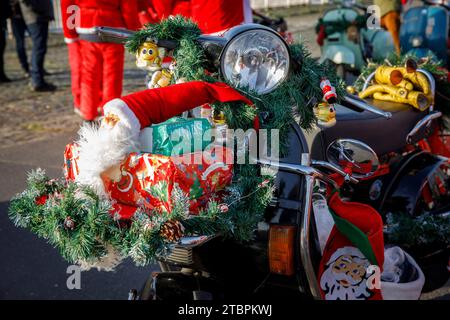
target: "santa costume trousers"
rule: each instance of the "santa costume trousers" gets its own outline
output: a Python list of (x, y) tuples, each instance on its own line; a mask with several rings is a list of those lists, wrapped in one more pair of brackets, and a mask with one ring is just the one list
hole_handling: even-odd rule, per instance
[(74, 107), (78, 109), (80, 108), (81, 80), (81, 70), (80, 45), (79, 41), (75, 41), (67, 44), (68, 48), (68, 52), (70, 68), (71, 72), (71, 86), (73, 99), (74, 103)]
[(81, 87), (80, 110), (85, 120), (94, 120), (99, 114), (99, 108), (106, 102), (121, 96), (122, 88), (124, 61), (124, 49), (123, 45), (106, 43), (96, 43), (80, 40), (81, 76)]

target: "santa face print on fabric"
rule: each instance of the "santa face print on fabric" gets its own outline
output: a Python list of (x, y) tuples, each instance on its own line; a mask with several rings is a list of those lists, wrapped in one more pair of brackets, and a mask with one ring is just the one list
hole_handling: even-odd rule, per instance
[(367, 286), (370, 274), (367, 273), (367, 269), (371, 264), (357, 248), (348, 246), (339, 249), (331, 256), (320, 279), (320, 285), (325, 295), (325, 300), (364, 300), (372, 296), (373, 294)]

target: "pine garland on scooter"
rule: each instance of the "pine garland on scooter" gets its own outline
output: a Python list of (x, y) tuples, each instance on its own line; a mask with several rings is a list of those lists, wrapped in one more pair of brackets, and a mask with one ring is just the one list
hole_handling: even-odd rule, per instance
[[(258, 165), (235, 165), (232, 184), (225, 190), (227, 194), (220, 204), (213, 199), (195, 216), (189, 216), (189, 198), (175, 187), (170, 196), (174, 205), (170, 212), (154, 213), (138, 208), (130, 222), (121, 221), (115, 213), (115, 202), (101, 200), (89, 186), (81, 186), (71, 182), (50, 180), (41, 169), (29, 175), (27, 189), (12, 199), (10, 209), (10, 217), (17, 226), (28, 228), (57, 248), (67, 261), (100, 265), (103, 259), (114, 252), (121, 257), (130, 256), (137, 265), (146, 265), (159, 255), (168, 253), (172, 245), (183, 235), (207, 235), (217, 233), (243, 242), (252, 240), (254, 231), (272, 197), (274, 182), (260, 175)], [(336, 87), (338, 99), (343, 95), (344, 89), (328, 66), (318, 64), (300, 43), (290, 46), (292, 59), (299, 61), (302, 66), (300, 70), (294, 70), (288, 79), (276, 90), (266, 95), (259, 95), (244, 88), (237, 89), (255, 103), (256, 108), (249, 108), (243, 103), (225, 103), (214, 107), (224, 112), (227, 124), (231, 128), (247, 129), (252, 127), (255, 115), (261, 115), (261, 129), (280, 129), (280, 154), (287, 154), (289, 126), (297, 120), (304, 129), (311, 129), (315, 120), (312, 101), (322, 101), (323, 93), (319, 85), (323, 78), (328, 78)], [(217, 82), (217, 74), (205, 74), (206, 59), (202, 49), (196, 41), (200, 31), (194, 23), (181, 17), (175, 17), (147, 27), (136, 33), (126, 46), (133, 54), (146, 38), (178, 41), (178, 46), (172, 54), (176, 62), (175, 75), (188, 81), (197, 80)]]

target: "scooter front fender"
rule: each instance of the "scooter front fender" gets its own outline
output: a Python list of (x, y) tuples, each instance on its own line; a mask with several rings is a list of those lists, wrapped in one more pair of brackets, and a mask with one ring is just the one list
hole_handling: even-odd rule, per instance
[(353, 68), (355, 68), (356, 60), (355, 54), (351, 50), (344, 46), (340, 45), (331, 45), (326, 47), (319, 61), (322, 62), (329, 60), (338, 65), (343, 64), (348, 65)]

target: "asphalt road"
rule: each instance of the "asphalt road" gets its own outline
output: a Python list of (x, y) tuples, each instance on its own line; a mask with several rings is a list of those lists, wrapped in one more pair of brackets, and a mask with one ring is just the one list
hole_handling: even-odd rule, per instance
[(0, 149), (0, 172), (2, 172), (0, 180), (0, 299), (126, 299), (128, 292), (131, 288), (140, 288), (151, 271), (153, 267), (137, 268), (130, 260), (123, 263), (113, 272), (100, 272), (93, 270), (81, 273), (81, 289), (68, 290), (66, 283), (70, 274), (67, 274), (68, 263), (64, 261), (56, 250), (27, 230), (17, 228), (12, 224), (7, 215), (9, 200), (12, 196), (25, 188), (26, 173), (32, 169), (39, 167), (45, 169), (50, 177), (61, 177), (62, 169), (64, 146), (75, 137), (75, 132), (37, 142), (28, 143)]

